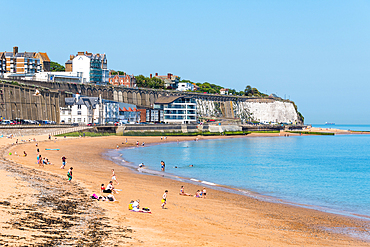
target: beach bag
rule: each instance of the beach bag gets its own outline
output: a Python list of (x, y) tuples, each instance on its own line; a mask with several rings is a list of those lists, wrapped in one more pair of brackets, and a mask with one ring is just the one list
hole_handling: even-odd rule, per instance
[(143, 211), (149, 211), (151, 210), (147, 207), (142, 208)]

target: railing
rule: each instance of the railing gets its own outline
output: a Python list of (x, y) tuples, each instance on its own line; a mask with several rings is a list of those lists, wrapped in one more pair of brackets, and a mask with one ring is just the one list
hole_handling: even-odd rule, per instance
[(84, 130), (94, 128), (91, 126), (79, 126), (77, 127), (69, 128), (53, 132), (54, 133), (51, 133), (52, 136), (61, 135), (67, 133), (75, 132)]

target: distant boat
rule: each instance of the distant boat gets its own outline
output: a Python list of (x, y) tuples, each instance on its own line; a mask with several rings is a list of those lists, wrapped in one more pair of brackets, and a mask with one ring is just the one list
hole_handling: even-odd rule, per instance
[(335, 123), (326, 122), (325, 125), (335, 125)]

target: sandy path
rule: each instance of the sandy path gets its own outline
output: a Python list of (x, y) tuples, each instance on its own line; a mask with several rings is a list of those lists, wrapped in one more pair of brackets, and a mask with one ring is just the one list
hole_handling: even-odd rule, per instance
[[(132, 145), (137, 141), (148, 143), (161, 141), (159, 137), (128, 137), (130, 145), (122, 145), (126, 137), (112, 137), (84, 138), (39, 142), (40, 151), (43, 157), (48, 157), (55, 165), (42, 168), (36, 167), (36, 148), (34, 143), (21, 144), (13, 147), (12, 152), (23, 153), (23, 149), (30, 155), (26, 157), (18, 156), (6, 156), (16, 162), (30, 168), (60, 175), (66, 185), (66, 170), (59, 169), (61, 162), (60, 157), (64, 154), (67, 158), (67, 167), (74, 166), (74, 185), (83, 188), (89, 193), (98, 193), (101, 183), (107, 184), (111, 176), (111, 168), (115, 169), (120, 184), (115, 187), (124, 190), (115, 196), (119, 203), (93, 202), (94, 206), (105, 209), (105, 214), (110, 222), (119, 222), (120, 227), (133, 229), (132, 240), (118, 245), (151, 246), (294, 246), (370, 246), (369, 243), (341, 234), (325, 230), (329, 228), (350, 228), (358, 233), (367, 235), (369, 222), (281, 204), (270, 203), (235, 194), (207, 189), (207, 199), (188, 197), (178, 195), (180, 186), (185, 185), (186, 192), (193, 193), (201, 187), (155, 176), (137, 174), (124, 167), (119, 166), (108, 160), (102, 159), (102, 153), (109, 149), (114, 149), (118, 143), (121, 147)], [(127, 207), (131, 199), (141, 199), (140, 206), (151, 208), (152, 214), (135, 213), (128, 211)], [(167, 209), (161, 209), (160, 204), (161, 197), (165, 189), (169, 189)], [(188, 140), (193, 140), (194, 137), (170, 137), (165, 141)], [(60, 148), (60, 151), (45, 151), (45, 148)], [(51, 186), (61, 186), (57, 183)]]

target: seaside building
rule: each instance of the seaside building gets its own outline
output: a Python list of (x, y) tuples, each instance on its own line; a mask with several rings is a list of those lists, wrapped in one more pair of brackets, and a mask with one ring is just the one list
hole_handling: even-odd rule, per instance
[(39, 52), (35, 54), (35, 58), (40, 60), (41, 67), (41, 71), (44, 72), (49, 72), (50, 70), (50, 62), (51, 62), (47, 54), (48, 53)]
[(192, 83), (186, 82), (179, 82), (177, 88), (178, 91), (194, 91), (194, 85)]
[(42, 67), (40, 63), (40, 59), (36, 58), (36, 53), (34, 52), (27, 52), (19, 53), (18, 51), (18, 47), (14, 46), (16, 47), (13, 47), (13, 52), (5, 52), (3, 53), (5, 57), (5, 73), (15, 74), (19, 74), (16, 76), (21, 76), (21, 74), (25, 77), (29, 74), (33, 74), (41, 71)]
[[(156, 72), (154, 77), (161, 79), (164, 83), (164, 87), (167, 88), (176, 89), (178, 88), (179, 78), (179, 77), (170, 73), (167, 74), (167, 76), (159, 76)], [(152, 76), (153, 75), (150, 75), (150, 79)]]
[(220, 94), (223, 95), (228, 95), (229, 93), (229, 89), (223, 88), (221, 89), (220, 90)]
[(123, 103), (119, 103), (120, 106), (119, 111), (119, 122), (124, 124), (128, 123), (132, 124), (139, 123), (141, 118), (141, 112), (138, 110), (137, 109), (135, 105)]
[(158, 98), (154, 104), (154, 110), (163, 110), (163, 121), (166, 123), (183, 123), (181, 124), (190, 123), (196, 123), (197, 119), (197, 115), (196, 110), (197, 106), (196, 102), (194, 98), (189, 96), (163, 96)]
[(97, 83), (95, 84), (107, 83), (109, 79), (109, 71), (107, 68), (107, 59), (105, 54), (98, 54), (100, 53), (95, 54), (87, 52), (78, 52), (76, 56), (70, 54), (70, 58), (65, 64), (66, 72), (78, 72), (82, 73), (82, 82), (85, 83)]
[(120, 121), (120, 104), (125, 104), (123, 103), (101, 99), (98, 97), (91, 97), (81, 96), (77, 94), (73, 97), (65, 98), (65, 107), (60, 107), (60, 122), (68, 124), (76, 123), (80, 124), (97, 123), (95, 124), (104, 123), (114, 123)]
[(121, 86), (125, 87), (132, 88), (136, 87), (136, 77), (135, 79), (134, 75), (127, 75), (125, 72), (123, 75), (119, 75), (119, 71), (118, 74), (109, 76), (109, 84), (116, 86)]

